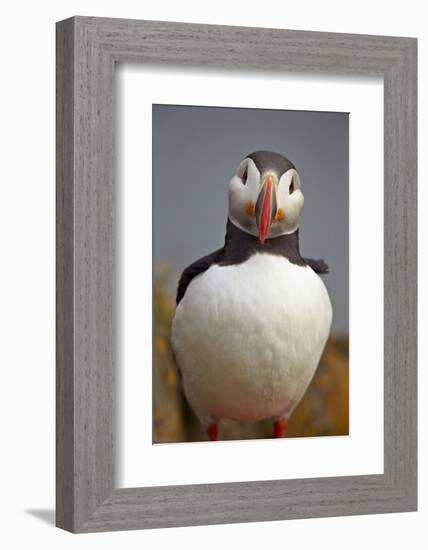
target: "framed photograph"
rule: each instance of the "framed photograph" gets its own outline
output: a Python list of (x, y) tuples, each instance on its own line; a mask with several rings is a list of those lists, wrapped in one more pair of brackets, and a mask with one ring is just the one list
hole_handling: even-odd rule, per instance
[(416, 237), (416, 39), (407, 38), (79, 17), (57, 23), (57, 526), (73, 532), (85, 532), (409, 511), (417, 508)]

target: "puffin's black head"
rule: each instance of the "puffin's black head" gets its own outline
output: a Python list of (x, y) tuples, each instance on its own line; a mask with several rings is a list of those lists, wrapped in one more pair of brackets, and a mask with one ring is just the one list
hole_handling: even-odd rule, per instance
[(247, 156), (239, 165), (229, 184), (229, 218), (232, 223), (244, 231), (258, 237), (262, 243), (267, 239), (295, 232), (299, 224), (299, 217), (304, 201), (303, 195), (300, 188), (300, 178), (297, 171), (292, 162), (278, 153), (267, 151), (256, 151)]

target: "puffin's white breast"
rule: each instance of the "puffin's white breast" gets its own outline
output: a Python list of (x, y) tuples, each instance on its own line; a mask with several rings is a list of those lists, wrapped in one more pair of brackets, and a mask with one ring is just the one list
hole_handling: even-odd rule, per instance
[(196, 413), (202, 420), (210, 416), (245, 421), (257, 420), (283, 414), (287, 416), (298, 403), (308, 386), (316, 369), (330, 330), (332, 311), (328, 293), (322, 281), (310, 267), (298, 266), (279, 256), (257, 253), (244, 263), (230, 266), (213, 266), (192, 281), (178, 307), (172, 324), (172, 346), (183, 377), (185, 394)]

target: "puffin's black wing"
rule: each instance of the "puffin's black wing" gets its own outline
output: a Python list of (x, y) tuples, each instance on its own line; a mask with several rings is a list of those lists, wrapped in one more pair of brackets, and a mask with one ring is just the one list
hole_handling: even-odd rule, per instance
[(325, 262), (323, 259), (316, 260), (308, 258), (304, 258), (304, 260), (308, 266), (312, 268), (315, 272), (316, 273), (321, 275), (326, 274), (329, 272), (329, 267)]
[(183, 271), (178, 284), (176, 299), (177, 306), (184, 296), (188, 286), (194, 277), (206, 271), (211, 265), (220, 263), (223, 259), (224, 249), (221, 248), (192, 263)]

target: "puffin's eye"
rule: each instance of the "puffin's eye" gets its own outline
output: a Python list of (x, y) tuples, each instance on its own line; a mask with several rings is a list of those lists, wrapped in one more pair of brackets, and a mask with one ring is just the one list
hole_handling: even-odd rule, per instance
[(248, 177), (248, 165), (246, 165), (242, 172), (241, 171), (240, 177), (243, 184), (246, 185)]

